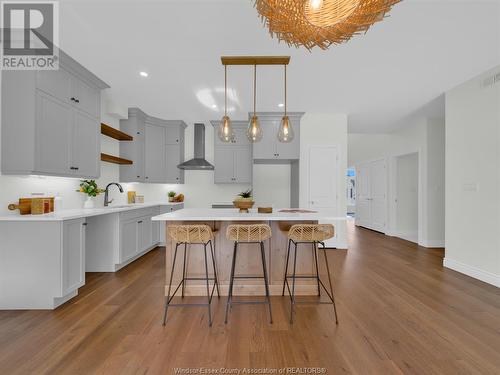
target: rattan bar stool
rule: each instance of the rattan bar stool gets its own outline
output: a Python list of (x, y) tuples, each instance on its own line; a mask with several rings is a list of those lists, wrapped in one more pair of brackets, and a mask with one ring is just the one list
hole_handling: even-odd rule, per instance
[[(229, 290), (225, 315), (225, 324), (228, 320), (228, 313), (233, 304), (267, 304), (269, 308), (270, 323), (273, 324), (272, 316), (267, 269), (264, 248), (264, 241), (268, 240), (272, 235), (270, 226), (266, 224), (251, 224), (249, 225), (229, 225), (227, 229), (226, 236), (228, 240), (234, 241), (234, 246), (231, 269)], [(261, 260), (262, 262), (263, 276), (235, 276), (235, 269), (238, 246), (239, 243), (247, 243), (260, 244)], [(264, 279), (266, 297), (265, 301), (233, 301), (233, 288), (235, 279)]]
[[(164, 312), (163, 325), (167, 324), (166, 323), (168, 308), (171, 306), (208, 306), (209, 326), (212, 326), (211, 303), (215, 288), (217, 291), (217, 296), (220, 298), (219, 286), (217, 276), (217, 271), (213, 247), (212, 243), (214, 239), (214, 231), (207, 225), (173, 225), (168, 227), (168, 234), (176, 243), (169, 284), (166, 299)], [(205, 280), (207, 292), (207, 303), (172, 303), (172, 300), (179, 289), (182, 287), (181, 297), (184, 298), (185, 283), (189, 280)], [(186, 255), (189, 248), (192, 244), (203, 245), (205, 264), (205, 277), (187, 277), (186, 260)], [(183, 262), (183, 267), (182, 280), (171, 295), (171, 290), (178, 249), (180, 245), (184, 245)], [(209, 277), (208, 271), (207, 248), (209, 244), (211, 254), (214, 277)], [(214, 280), (214, 284), (210, 293), (209, 281)]]
[[(296, 224), (291, 226), (288, 232), (288, 246), (282, 295), (283, 297), (285, 292), (285, 286), (288, 290), (291, 300), (290, 323), (293, 323), (294, 305), (298, 303), (312, 303), (307, 301), (297, 302), (295, 296), (295, 283), (296, 279), (316, 279), (318, 288), (318, 296), (321, 296), (321, 288), (322, 286), (331, 302), (311, 302), (318, 304), (332, 304), (334, 309), (336, 325), (338, 320), (333, 290), (330, 270), (324, 241), (334, 236), (334, 226), (331, 224)], [(297, 248), (299, 244), (310, 244), (313, 251), (316, 271), (315, 275), (296, 275)], [(318, 243), (322, 248), (328, 276), (330, 291), (326, 288), (319, 275), (318, 259)], [(294, 244), (294, 252), (293, 271), (292, 275), (288, 275), (288, 270), (291, 245)], [(288, 279), (292, 279), (292, 286), (291, 291)]]

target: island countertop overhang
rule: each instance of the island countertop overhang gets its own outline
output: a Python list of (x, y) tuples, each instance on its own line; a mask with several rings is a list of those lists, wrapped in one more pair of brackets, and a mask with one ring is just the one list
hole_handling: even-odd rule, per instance
[(189, 208), (152, 217), (152, 221), (318, 221), (325, 222), (346, 221), (347, 217), (337, 215), (336, 210), (328, 209), (324, 209), (308, 212), (279, 212), (283, 209), (275, 209), (273, 213), (267, 214), (259, 213), (254, 208), (248, 213), (240, 213), (238, 209), (214, 209), (210, 208), (204, 209), (190, 208)]

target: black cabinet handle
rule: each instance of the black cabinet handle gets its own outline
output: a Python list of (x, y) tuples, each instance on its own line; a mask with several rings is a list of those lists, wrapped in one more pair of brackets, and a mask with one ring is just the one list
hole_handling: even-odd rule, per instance
[(72, 170), (77, 170), (80, 168), (76, 167), (73, 167), (73, 166), (69, 168)]
[(82, 226), (87, 226), (87, 223), (82, 223)]
[(147, 179), (150, 177), (145, 177)]
[(73, 97), (71, 97), (70, 100), (76, 102), (76, 99)]
[(140, 178), (140, 176), (137, 176), (137, 178)]
[(179, 180), (179, 177), (176, 177), (176, 180)]
[(138, 221), (139, 224), (143, 223), (142, 219), (141, 221)]

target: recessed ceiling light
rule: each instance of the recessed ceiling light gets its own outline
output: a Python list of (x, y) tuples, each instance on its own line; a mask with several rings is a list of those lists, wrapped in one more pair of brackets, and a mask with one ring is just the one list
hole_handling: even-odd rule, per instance
[(143, 71), (141, 71), (140, 74), (142, 77), (148, 77), (148, 73)]
[(213, 109), (216, 109), (217, 107), (216, 103), (215, 105), (214, 103), (212, 106)]
[(285, 104), (282, 103), (278, 104), (278, 107), (284, 107), (284, 105)]

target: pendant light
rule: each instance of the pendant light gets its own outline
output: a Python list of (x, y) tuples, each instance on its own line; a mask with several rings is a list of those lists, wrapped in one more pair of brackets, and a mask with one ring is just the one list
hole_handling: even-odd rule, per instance
[(280, 142), (287, 143), (291, 142), (294, 138), (294, 132), (291, 123), (287, 114), (287, 65), (284, 65), (284, 115), (281, 121), (278, 133), (278, 139)]
[(247, 136), (249, 140), (253, 143), (258, 142), (262, 139), (263, 134), (258, 117), (256, 115), (256, 64), (254, 64), (254, 110), (253, 115), (250, 120), (247, 130)]
[(232, 142), (234, 139), (234, 133), (232, 125), (231, 120), (227, 114), (227, 67), (225, 64), (225, 84), (224, 93), (225, 97), (224, 114), (218, 129), (218, 135), (219, 139), (223, 142)]

